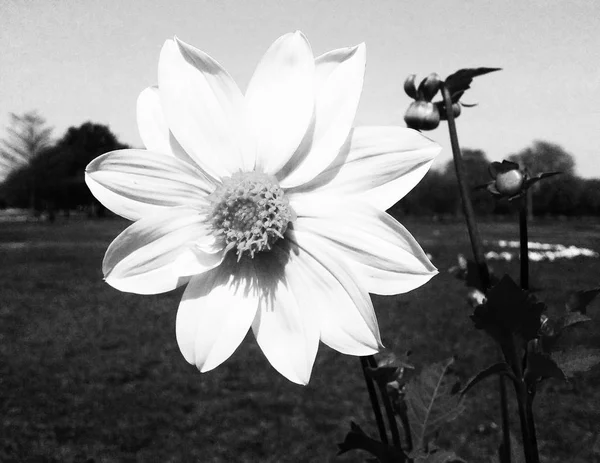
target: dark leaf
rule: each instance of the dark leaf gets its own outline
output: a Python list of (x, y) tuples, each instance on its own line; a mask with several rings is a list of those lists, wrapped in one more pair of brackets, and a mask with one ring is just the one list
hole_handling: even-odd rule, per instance
[(344, 442), (338, 444), (338, 456), (352, 450), (364, 450), (375, 456), (380, 463), (401, 463), (406, 461), (404, 453), (399, 449), (393, 448), (371, 438), (355, 423), (351, 421), (351, 429), (346, 436)]
[(454, 393), (456, 382), (451, 379), (448, 370), (454, 360), (451, 358), (445, 361), (431, 365), (425, 368), (407, 384), (405, 396), (414, 449), (425, 449), (428, 437), (444, 425), (458, 416), (465, 409), (461, 395)]
[(498, 374), (508, 374), (512, 375), (509, 365), (503, 362), (497, 363), (481, 371), (469, 380), (466, 385), (459, 394), (464, 395), (473, 387), (481, 381), (493, 375)]
[(524, 184), (523, 189), (525, 190), (529, 188), (534, 184), (538, 182), (543, 179), (549, 178), (559, 174), (561, 174), (561, 172), (548, 172), (546, 173), (542, 173), (540, 174), (527, 179)]
[(600, 292), (600, 288), (589, 290), (577, 291), (569, 295), (566, 305), (567, 312), (578, 312), (582, 314), (586, 314), (587, 307)]
[(566, 375), (557, 364), (549, 355), (537, 352), (528, 352), (527, 357), (527, 367), (524, 373), (524, 378), (527, 384), (532, 385), (536, 383), (539, 380), (553, 377), (562, 380), (566, 380)]
[(593, 320), (582, 312), (576, 311), (578, 312), (569, 312), (561, 317), (557, 322), (555, 328), (559, 332), (563, 330), (563, 329), (576, 324)]
[(509, 276), (505, 275), (501, 280), (488, 291), (486, 303), (476, 308), (472, 316), (476, 328), (484, 330), (502, 344), (510, 338), (510, 333), (518, 333), (526, 340), (536, 338), (541, 324), (540, 317), (545, 308), (544, 304), (536, 301), (516, 284)]
[(555, 352), (550, 355), (567, 377), (572, 377), (575, 373), (588, 371), (596, 365), (600, 363), (600, 349), (582, 347), (581, 345), (568, 350)]
[(457, 92), (464, 91), (470, 88), (470, 84), (475, 77), (500, 70), (502, 68), (491, 68), (481, 67), (479, 68), (472, 68), (462, 69), (447, 77), (445, 83), (451, 94), (452, 95)]

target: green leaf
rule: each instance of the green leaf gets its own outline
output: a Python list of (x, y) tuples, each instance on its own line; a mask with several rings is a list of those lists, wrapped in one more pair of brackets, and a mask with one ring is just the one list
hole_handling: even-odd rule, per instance
[[(450, 91), (451, 96), (459, 92), (463, 92), (470, 88), (473, 78), (496, 71), (501, 70), (501, 68), (492, 68), (480, 67), (478, 68), (471, 68), (461, 69), (446, 78), (445, 84)], [(461, 94), (458, 98), (460, 98)]]
[(580, 345), (569, 350), (555, 352), (551, 354), (552, 358), (568, 378), (573, 377), (575, 373), (588, 371), (592, 368), (600, 363), (600, 349), (592, 348), (587, 348)]
[(465, 409), (461, 395), (454, 393), (456, 382), (450, 379), (448, 369), (455, 360), (451, 358), (445, 361), (430, 365), (423, 369), (418, 376), (414, 377), (406, 386), (405, 398), (410, 425), (414, 449), (425, 449), (428, 437), (444, 425), (458, 416)]
[(507, 363), (501, 362), (502, 363), (497, 363), (483, 370), (478, 373), (468, 381), (466, 385), (460, 392), (461, 395), (465, 395), (469, 390), (481, 381), (492, 375), (497, 374), (507, 374), (512, 375), (512, 371)]
[(587, 307), (594, 299), (600, 292), (600, 288), (590, 290), (577, 291), (570, 294), (566, 304), (566, 308), (568, 312), (578, 312), (586, 315)]

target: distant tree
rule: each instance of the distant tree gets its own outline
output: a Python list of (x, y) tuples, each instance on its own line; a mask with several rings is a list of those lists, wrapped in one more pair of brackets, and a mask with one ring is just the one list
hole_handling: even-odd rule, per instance
[(593, 215), (600, 216), (600, 179), (581, 179), (581, 192), (579, 204), (579, 210), (581, 215)]
[(70, 127), (53, 149), (48, 152), (44, 159), (48, 173), (47, 178), (47, 187), (49, 195), (58, 207), (67, 210), (82, 206), (91, 206), (101, 216), (104, 212), (104, 208), (97, 201), (89, 191), (84, 180), (84, 174), (86, 165), (100, 155), (115, 150), (127, 148), (128, 146), (120, 142), (107, 126), (90, 122), (87, 122), (78, 127)]
[(426, 216), (455, 214), (457, 201), (459, 200), (457, 191), (455, 185), (449, 177), (444, 173), (437, 170), (431, 169), (417, 185), (403, 198), (391, 208), (390, 213), (397, 217), (404, 215)]
[[(483, 150), (466, 148), (462, 150), (462, 156), (466, 174), (467, 183), (472, 192), (472, 198), (475, 211), (480, 214), (489, 214), (494, 211), (495, 201), (486, 190), (480, 190), (474, 191), (476, 187), (490, 182), (489, 168), (490, 162)], [(456, 184), (456, 176), (454, 162), (450, 160), (446, 165), (444, 171), (445, 175), (452, 181), (455, 189), (458, 188)], [(457, 201), (456, 208), (456, 212), (460, 213), (460, 201)]]
[(532, 146), (525, 149), (516, 154), (511, 155), (508, 159), (519, 164), (522, 168), (526, 168), (532, 176), (544, 172), (561, 172), (566, 175), (574, 175), (575, 163), (573, 156), (570, 154), (559, 145), (545, 141), (534, 141)]
[(531, 192), (532, 196), (531, 204), (532, 214), (569, 215), (575, 214), (579, 209), (578, 204), (581, 194), (581, 180), (575, 176), (575, 162), (573, 156), (559, 145), (550, 142), (537, 140), (533, 145), (507, 158), (512, 161), (516, 162), (530, 174), (535, 175), (545, 172), (561, 172), (561, 175), (547, 179), (534, 185)]
[[(33, 110), (22, 115), (10, 114), (10, 125), (7, 129), (8, 137), (2, 141), (2, 145), (0, 149), (0, 168), (6, 173), (20, 169), (27, 168), (34, 159), (46, 148), (51, 144), (51, 138), (52, 128), (46, 127), (46, 121)], [(29, 207), (35, 212), (37, 203), (37, 198), (36, 175), (27, 176), (29, 197)]]
[(32, 177), (36, 178), (40, 197), (44, 207), (51, 214), (56, 209), (63, 209), (67, 214), (69, 210), (82, 206), (89, 207), (99, 215), (103, 215), (104, 209), (90, 193), (84, 181), (84, 173), (86, 165), (98, 156), (107, 152), (128, 147), (121, 143), (108, 127), (104, 125), (87, 122), (78, 127), (70, 127), (62, 138), (57, 141), (54, 145), (46, 147), (28, 166), (15, 171), (7, 178), (2, 187), (3, 195), (8, 203), (13, 205), (22, 204), (27, 190), (28, 179)]

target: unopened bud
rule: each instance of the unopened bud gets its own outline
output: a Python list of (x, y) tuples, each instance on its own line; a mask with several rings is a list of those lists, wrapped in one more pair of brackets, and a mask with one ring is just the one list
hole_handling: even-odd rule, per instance
[(422, 98), (426, 101), (431, 101), (439, 89), (442, 81), (437, 73), (431, 73), (428, 77), (424, 79), (420, 85), (419, 90), (422, 95)]
[(517, 169), (506, 171), (497, 174), (495, 181), (495, 186), (498, 192), (503, 195), (510, 196), (518, 194), (521, 190), (525, 181), (525, 177), (523, 173)]
[(417, 89), (415, 84), (416, 76), (415, 74), (410, 74), (406, 79), (404, 83), (404, 88), (405, 92), (409, 97), (413, 99), (417, 99)]
[(440, 114), (438, 108), (434, 103), (422, 101), (413, 101), (405, 113), (404, 119), (408, 127), (419, 130), (432, 130), (438, 127), (440, 120)]

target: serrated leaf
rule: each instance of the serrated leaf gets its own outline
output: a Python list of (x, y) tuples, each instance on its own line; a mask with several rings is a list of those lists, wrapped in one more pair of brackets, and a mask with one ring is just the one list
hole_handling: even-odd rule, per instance
[(458, 92), (464, 91), (470, 88), (473, 78), (500, 70), (502, 68), (492, 68), (481, 67), (477, 68), (471, 68), (461, 69), (446, 78), (445, 84), (450, 91), (451, 95)]
[(419, 375), (415, 377), (406, 385), (405, 400), (407, 407), (407, 414), (409, 419), (414, 449), (425, 449), (428, 437), (446, 423), (457, 417), (464, 409), (462, 396), (453, 392), (456, 382), (451, 380), (448, 374), (448, 369), (454, 360), (451, 358), (445, 361), (430, 365), (423, 369)]
[(351, 422), (351, 429), (346, 436), (344, 442), (338, 444), (338, 456), (351, 450), (363, 450), (373, 455), (382, 463), (401, 463), (406, 461), (405, 455), (401, 450), (390, 447), (368, 436), (355, 422)]
[(552, 377), (566, 381), (566, 375), (556, 362), (549, 355), (537, 352), (528, 352), (527, 357), (527, 367), (524, 373), (524, 378), (527, 384), (532, 385), (536, 383), (539, 380)]
[(498, 374), (513, 374), (508, 364), (503, 362), (499, 362), (483, 370), (478, 373), (468, 381), (466, 385), (459, 393), (464, 396), (470, 389), (483, 380), (493, 375)]
[(600, 288), (595, 288), (597, 289), (578, 291), (574, 292), (570, 294), (566, 304), (566, 308), (568, 312), (579, 312), (586, 315), (587, 307), (594, 299), (600, 292)]
[(588, 371), (592, 368), (600, 363), (600, 349), (581, 347), (583, 346), (577, 346), (572, 349), (563, 351), (558, 351), (551, 354), (551, 356), (554, 361), (561, 369), (567, 377), (573, 377), (575, 373)]

